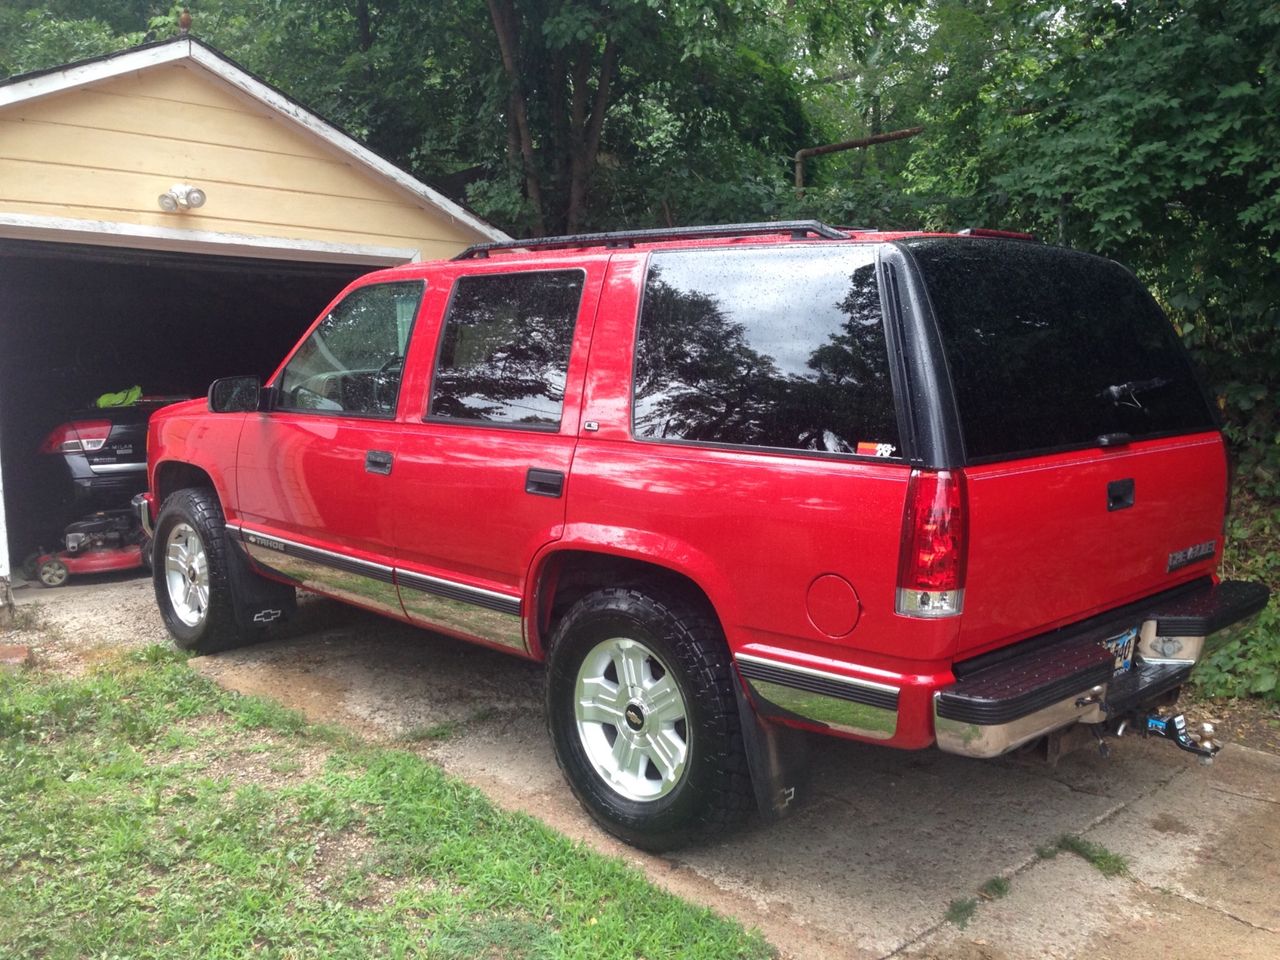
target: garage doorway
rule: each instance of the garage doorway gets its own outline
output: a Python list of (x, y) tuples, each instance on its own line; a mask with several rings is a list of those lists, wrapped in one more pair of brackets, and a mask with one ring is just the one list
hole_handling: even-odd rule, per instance
[(373, 268), (368, 266), (231, 257), (0, 239), (0, 454), (10, 553), (15, 566), (39, 546), (53, 547), (68, 517), (69, 497), (52, 485), (36, 451), (50, 430), (91, 406), (100, 395), (140, 386), (146, 395), (202, 397), (213, 378), (237, 374), (269, 375), (310, 322), (347, 283)]

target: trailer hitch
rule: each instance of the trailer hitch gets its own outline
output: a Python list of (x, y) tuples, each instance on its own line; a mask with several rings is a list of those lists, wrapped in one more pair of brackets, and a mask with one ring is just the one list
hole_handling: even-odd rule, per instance
[(1200, 737), (1196, 738), (1188, 732), (1185, 716), (1181, 713), (1166, 717), (1153, 713), (1140, 717), (1139, 730), (1142, 735), (1169, 739), (1181, 749), (1196, 755), (1206, 764), (1211, 763), (1222, 745), (1213, 739), (1214, 727), (1208, 723), (1203, 723)]

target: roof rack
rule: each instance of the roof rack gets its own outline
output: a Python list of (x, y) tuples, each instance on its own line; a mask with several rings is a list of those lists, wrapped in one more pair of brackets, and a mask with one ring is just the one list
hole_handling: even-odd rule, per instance
[(966, 228), (958, 231), (958, 235), (982, 238), (989, 238), (1010, 239), (1028, 241), (1037, 243), (1042, 242), (1032, 233), (985, 228)]
[(801, 239), (810, 234), (822, 239), (847, 240), (850, 235), (840, 230), (815, 220), (797, 220), (721, 225), (662, 228), (537, 238), (524, 240), (482, 243), (470, 246), (452, 259), (457, 260), (487, 257), (490, 252), (506, 250), (544, 250), (594, 246), (613, 248), (628, 248), (639, 242), (700, 238), (737, 237), (786, 232), (790, 232), (792, 239)]

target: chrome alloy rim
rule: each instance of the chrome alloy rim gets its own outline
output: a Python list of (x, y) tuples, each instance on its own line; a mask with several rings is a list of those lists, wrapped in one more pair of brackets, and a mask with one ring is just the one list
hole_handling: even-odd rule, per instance
[(616, 793), (632, 801), (653, 801), (670, 793), (680, 781), (689, 757), (687, 705), (669, 668), (644, 644), (624, 637), (602, 641), (587, 654), (577, 674), (574, 707), (578, 734), (591, 765)]
[(191, 628), (200, 625), (206, 615), (209, 599), (209, 579), (208, 560), (203, 543), (196, 531), (188, 523), (178, 523), (171, 529), (166, 542), (165, 576), (169, 599), (175, 614), (182, 623)]

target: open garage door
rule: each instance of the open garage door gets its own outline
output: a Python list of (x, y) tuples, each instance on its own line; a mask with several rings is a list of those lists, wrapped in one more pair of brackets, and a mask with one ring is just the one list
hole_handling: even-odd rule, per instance
[(0, 459), (11, 557), (15, 565), (38, 546), (53, 547), (61, 527), (70, 521), (70, 491), (60, 489), (37, 450), (51, 429), (91, 405), (99, 395), (139, 386), (146, 395), (201, 396), (215, 377), (238, 374), (268, 375), (310, 322), (343, 287), (370, 266), (251, 259), (25, 241), (0, 241)]

